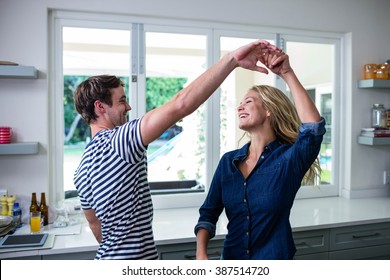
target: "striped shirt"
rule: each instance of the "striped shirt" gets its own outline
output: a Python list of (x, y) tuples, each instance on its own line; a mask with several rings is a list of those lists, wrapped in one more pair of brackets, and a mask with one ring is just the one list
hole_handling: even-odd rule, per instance
[(82, 157), (81, 162), (75, 173), (74, 183), (78, 192), (83, 210), (93, 209), (101, 223), (102, 231), (102, 241), (98, 249), (95, 259), (157, 259), (157, 251), (154, 241), (152, 228), (153, 208), (147, 177), (146, 147), (142, 143), (140, 132), (141, 119), (137, 119), (110, 130), (103, 130), (97, 133), (88, 145)]

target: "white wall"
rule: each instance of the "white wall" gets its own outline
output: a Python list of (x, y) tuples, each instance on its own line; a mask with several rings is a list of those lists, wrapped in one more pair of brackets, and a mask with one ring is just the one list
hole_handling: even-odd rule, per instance
[(343, 130), (342, 169), (343, 187), (346, 191), (345, 195), (371, 195), (365, 190), (382, 185), (382, 170), (390, 170), (390, 147), (371, 147), (358, 145), (355, 140), (361, 128), (369, 125), (369, 111), (372, 103), (383, 103), (390, 108), (390, 90), (361, 90), (356, 88), (356, 82), (360, 78), (362, 65), (369, 62), (378, 63), (390, 58), (390, 1), (382, 0), (284, 0), (274, 1), (252, 0), (199, 0), (195, 1), (175, 0), (137, 0), (82, 0), (0, 0), (0, 60), (11, 60), (23, 65), (34, 65), (39, 71), (39, 80), (0, 79), (0, 125), (7, 125), (14, 128), (18, 141), (38, 141), (40, 145), (39, 155), (19, 156), (0, 156), (0, 188), (7, 188), (10, 194), (29, 197), (33, 191), (40, 192), (49, 192), (49, 153), (56, 152), (56, 147), (49, 148), (49, 109), (48, 70), (48, 9), (105, 12), (115, 14), (199, 20), (234, 23), (341, 33), (345, 33), (343, 65), (343, 86), (345, 98), (345, 114), (339, 121), (344, 125)]

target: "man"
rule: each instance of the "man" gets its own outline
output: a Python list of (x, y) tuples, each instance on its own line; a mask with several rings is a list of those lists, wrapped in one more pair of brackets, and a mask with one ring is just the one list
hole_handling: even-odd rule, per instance
[(86, 122), (91, 126), (92, 140), (86, 148), (80, 164), (75, 173), (74, 180), (86, 218), (94, 235), (99, 243), (99, 247), (95, 259), (157, 259), (158, 256), (153, 237), (152, 225), (153, 209), (147, 178), (147, 169), (146, 150), (148, 145), (179, 120), (195, 111), (201, 104), (205, 102), (224, 80), (237, 66), (250, 70), (268, 73), (267, 69), (257, 66), (257, 62), (262, 60), (264, 55), (271, 51), (279, 51), (276, 47), (265, 41), (256, 41), (226, 55), (222, 59), (179, 92), (167, 103), (147, 113), (143, 117), (127, 122), (126, 115), (132, 108), (127, 102), (122, 82), (114, 76), (107, 75), (91, 77), (79, 85), (74, 94), (76, 108)]

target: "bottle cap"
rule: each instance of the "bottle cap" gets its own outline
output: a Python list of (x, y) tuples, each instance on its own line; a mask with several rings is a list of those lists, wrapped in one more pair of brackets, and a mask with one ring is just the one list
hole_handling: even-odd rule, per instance
[(19, 202), (14, 202), (14, 207), (19, 207)]

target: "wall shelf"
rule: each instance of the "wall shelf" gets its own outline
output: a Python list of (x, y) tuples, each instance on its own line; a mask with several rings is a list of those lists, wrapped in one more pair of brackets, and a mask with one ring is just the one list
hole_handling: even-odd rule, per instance
[(358, 142), (359, 144), (375, 146), (378, 145), (390, 145), (390, 137), (374, 137), (358, 136)]
[(14, 78), (33, 79), (37, 79), (38, 75), (38, 72), (36, 68), (32, 66), (11, 65), (0, 65), (0, 78)]
[(38, 152), (38, 142), (22, 142), (20, 143), (0, 144), (0, 155), (20, 155), (37, 154)]
[(390, 88), (390, 80), (384, 80), (371, 79), (367, 80), (359, 80), (358, 83), (358, 88), (363, 88), (361, 89), (368, 88)]

